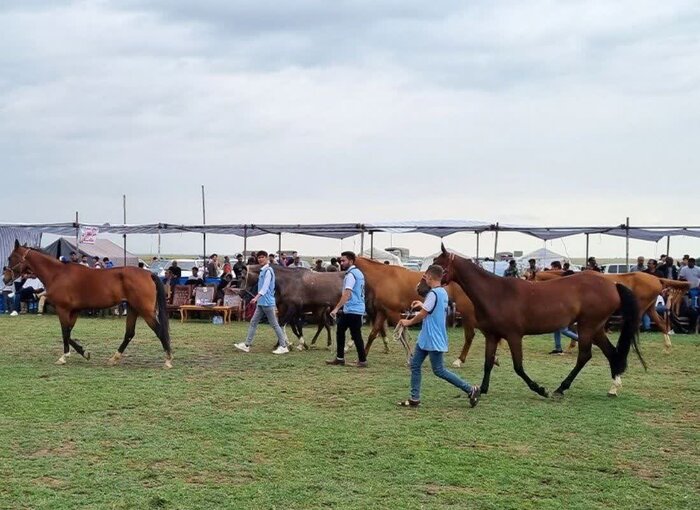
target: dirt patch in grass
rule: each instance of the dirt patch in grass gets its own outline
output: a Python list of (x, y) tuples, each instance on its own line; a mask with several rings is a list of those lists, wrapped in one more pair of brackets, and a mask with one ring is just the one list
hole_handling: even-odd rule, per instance
[(72, 441), (68, 441), (64, 443), (55, 447), (47, 448), (43, 448), (34, 452), (30, 456), (30, 458), (57, 457), (71, 457), (77, 455), (77, 449), (75, 443)]
[(51, 488), (60, 488), (65, 486), (65, 481), (56, 478), (45, 476), (38, 478), (34, 479), (33, 482), (38, 485)]

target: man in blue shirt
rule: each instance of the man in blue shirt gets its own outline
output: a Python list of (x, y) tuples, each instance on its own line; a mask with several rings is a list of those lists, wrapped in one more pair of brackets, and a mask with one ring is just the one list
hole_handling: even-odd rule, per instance
[(273, 354), (285, 354), (289, 352), (287, 339), (282, 329), (279, 324), (276, 314), (275, 287), (275, 274), (269, 263), (267, 252), (260, 250), (256, 255), (258, 264), (262, 266), (259, 276), (258, 289), (258, 293), (250, 302), (256, 306), (255, 312), (251, 320), (246, 341), (243, 343), (235, 343), (234, 347), (244, 352), (249, 353), (257, 327), (264, 314), (267, 318), (268, 322), (272, 327), (276, 333), (279, 345), (273, 352)]
[[(344, 355), (346, 330), (350, 330), (351, 337), (355, 344), (358, 356), (357, 368), (367, 368), (366, 354), (361, 330), (365, 308), (365, 279), (363, 273), (354, 265), (356, 257), (355, 253), (351, 251), (342, 252), (340, 261), (341, 267), (346, 273), (343, 283), (343, 292), (341, 298), (330, 314), (334, 319), (338, 316), (336, 333), (337, 349), (337, 355), (335, 359), (325, 361), (329, 365), (345, 365)], [(342, 314), (337, 315), (342, 307)]]
[(444, 368), (443, 356), (448, 350), (448, 342), (446, 326), (446, 319), (448, 304), (448, 294), (441, 285), (443, 274), (443, 267), (436, 265), (431, 265), (425, 273), (423, 278), (430, 288), (424, 302), (416, 301), (412, 302), (412, 308), (421, 308), (416, 316), (410, 319), (404, 319), (399, 322), (404, 327), (409, 327), (422, 321), (423, 325), (417, 341), (411, 363), (411, 390), (410, 399), (397, 403), (401, 406), (417, 407), (420, 403), (421, 367), (426, 357), (430, 357), (431, 366), (434, 374), (461, 389), (468, 395), (471, 407), (477, 406), (480, 394), (480, 388), (461, 379), (456, 375)]

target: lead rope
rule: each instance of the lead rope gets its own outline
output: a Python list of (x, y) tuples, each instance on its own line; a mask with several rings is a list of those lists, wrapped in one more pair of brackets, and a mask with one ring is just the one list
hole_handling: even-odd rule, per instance
[(394, 330), (393, 335), (394, 340), (402, 345), (406, 353), (406, 362), (407, 366), (410, 366), (411, 358), (413, 354), (411, 346), (412, 338), (407, 328), (404, 327), (399, 323)]

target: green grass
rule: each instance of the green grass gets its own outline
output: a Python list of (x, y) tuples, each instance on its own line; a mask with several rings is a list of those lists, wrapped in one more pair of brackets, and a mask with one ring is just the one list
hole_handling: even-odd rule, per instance
[[(123, 319), (79, 319), (74, 335), (92, 350), (91, 362), (73, 356), (66, 367), (53, 364), (62, 351), (56, 317), (23, 316), (16, 318), (0, 317), (0, 508), (256, 508), (470, 508), (481, 509), (578, 508), (621, 509), (700, 508), (700, 424), (699, 338), (675, 335), (673, 354), (663, 355), (659, 334), (643, 335), (643, 349), (650, 367), (646, 374), (633, 358), (619, 399), (608, 399), (609, 371), (599, 350), (562, 401), (545, 400), (532, 393), (511, 369), (508, 350), (500, 352), (502, 366), (494, 370), (490, 394), (473, 410), (454, 388), (432, 376), (426, 363), (421, 409), (398, 409), (394, 402), (408, 396), (408, 374), (402, 352), (394, 342), (387, 356), (376, 343), (367, 370), (323, 366), (329, 353), (322, 349), (279, 357), (270, 354), (274, 339), (268, 326), (261, 326), (252, 354), (235, 353), (231, 344), (244, 338), (246, 324), (172, 323), (175, 369), (164, 371), (159, 343), (142, 322), (121, 366), (109, 367), (105, 363), (123, 336)], [(548, 356), (552, 338), (545, 336), (526, 339), (525, 366), (529, 374), (552, 391), (574, 365), (573, 356)], [(481, 381), (483, 340), (477, 336), (470, 359), (458, 373), (472, 381)], [(450, 363), (458, 349), (460, 331), (452, 330)]]

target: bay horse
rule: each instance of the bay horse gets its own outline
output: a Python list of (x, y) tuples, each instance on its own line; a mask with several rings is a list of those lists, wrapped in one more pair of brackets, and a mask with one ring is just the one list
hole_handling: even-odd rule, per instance
[[(664, 338), (664, 349), (666, 353), (670, 352), (672, 346), (669, 334), (671, 327), (668, 314), (665, 320), (661, 318), (656, 310), (656, 299), (664, 290), (668, 291), (667, 307), (677, 314), (680, 306), (682, 297), (687, 293), (691, 285), (687, 282), (661, 278), (654, 275), (642, 272), (635, 272), (631, 273), (611, 274), (603, 273), (603, 277), (615, 283), (621, 283), (630, 289), (635, 295), (639, 303), (639, 322), (646, 312), (662, 333)], [(555, 270), (536, 272), (535, 281), (546, 281), (564, 276), (563, 271)]]
[[(372, 326), (365, 349), (368, 354), (374, 340), (378, 335), (382, 337), (386, 352), (388, 352), (385, 324), (387, 321), (390, 326), (395, 326), (401, 318), (402, 313), (408, 311), (414, 301), (422, 299), (416, 288), (422, 282), (422, 273), (410, 270), (399, 266), (389, 265), (364, 257), (358, 257), (355, 262), (356, 266), (365, 275), (366, 294), (368, 305), (368, 309), (373, 311), (370, 315)], [(475, 335), (475, 328), (478, 327), (474, 307), (470, 299), (456, 283), (450, 283), (445, 287), (450, 301), (455, 303), (456, 309), (462, 314), (462, 325), (464, 332), (464, 343), (459, 357), (453, 362), (453, 366), (460, 367), (465, 361)]]
[(28, 268), (35, 273), (44, 285), (48, 300), (54, 305), (61, 325), (63, 344), (63, 354), (55, 364), (65, 365), (71, 347), (86, 359), (90, 359), (90, 354), (77, 340), (70, 338), (80, 310), (110, 308), (125, 300), (129, 304), (126, 320), (126, 330), (123, 341), (109, 361), (111, 365), (119, 363), (125, 350), (135, 334), (136, 319), (141, 316), (158, 337), (165, 352), (165, 368), (172, 368), (172, 356), (165, 289), (159, 278), (144, 269), (132, 267), (118, 267), (107, 269), (93, 269), (74, 263), (64, 263), (36, 249), (22, 246), (16, 240), (14, 249), (9, 258), (9, 268), (16, 277)]
[[(634, 294), (624, 285), (612, 282), (595, 273), (589, 271), (545, 282), (535, 282), (495, 276), (469, 260), (448, 252), (442, 244), (442, 253), (433, 260), (445, 269), (445, 279), (459, 284), (474, 304), (480, 327), (486, 338), (486, 347), (482, 393), (488, 393), (491, 372), (498, 341), (503, 337), (509, 344), (515, 372), (523, 379), (531, 390), (544, 397), (549, 397), (547, 390), (529, 377), (523, 367), (522, 339), (524, 335), (550, 333), (577, 322), (579, 335), (579, 347), (576, 365), (555, 391), (555, 396), (562, 396), (591, 357), (592, 345), (597, 345), (609, 361), (613, 384), (608, 394), (615, 397), (621, 385), (621, 375), (626, 370), (629, 351), (632, 346), (645, 369), (646, 365), (637, 345), (639, 308)], [(611, 344), (605, 333), (605, 322), (618, 309), (622, 311), (623, 323), (617, 346)]]
[[(330, 316), (330, 311), (340, 299), (342, 292), (342, 284), (345, 272), (334, 272), (326, 273), (313, 271), (307, 268), (290, 268), (278, 265), (271, 265), (276, 276), (276, 299), (280, 325), (284, 328), (288, 323), (298, 340), (297, 350), (309, 349), (303, 337), (303, 324), (306, 317), (318, 327), (310, 345), (314, 345), (321, 332), (325, 329), (327, 333), (327, 345), (331, 346), (331, 327), (334, 321)], [(254, 294), (253, 290), (257, 284), (261, 265), (247, 265), (242, 289), (249, 294)]]

